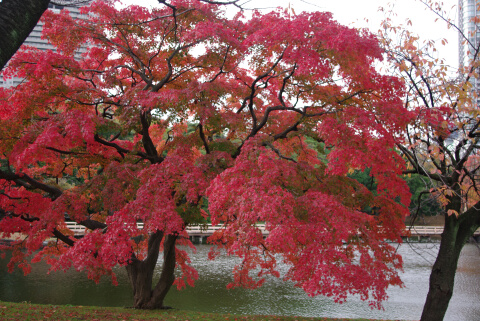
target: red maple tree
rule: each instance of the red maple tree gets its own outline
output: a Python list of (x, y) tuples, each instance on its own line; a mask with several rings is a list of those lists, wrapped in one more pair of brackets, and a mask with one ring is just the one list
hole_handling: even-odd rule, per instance
[[(135, 308), (161, 308), (170, 286), (192, 285), (197, 276), (183, 245), (191, 246), (185, 227), (210, 221), (223, 227), (209, 239), (214, 245), (211, 258), (223, 247), (228, 254), (241, 257), (241, 263), (234, 268), (232, 286), (260, 287), (267, 275), (279, 276), (276, 262), (280, 259), (290, 266), (285, 278), (312, 295), (328, 295), (341, 302), (350, 294), (357, 294), (377, 307), (386, 299), (386, 287), (402, 284), (397, 272), (403, 262), (388, 241), (400, 242), (409, 200), (408, 190), (400, 177), (403, 161), (392, 147), (409, 118), (402, 104), (403, 84), (398, 78), (382, 75), (374, 67), (383, 54), (374, 35), (340, 25), (326, 12), (291, 14), (281, 11), (226, 18), (221, 6), (191, 0), (173, 0), (152, 11), (136, 5), (117, 10), (111, 2), (99, 1), (84, 9), (90, 18), (74, 22), (65, 11), (45, 14), (44, 35), (58, 48), (58, 52), (26, 49), (14, 57), (4, 75), (25, 77), (23, 85), (0, 93), (0, 233), (16, 240), (1, 250), (12, 250), (11, 268), (17, 265), (28, 272), (30, 255), (34, 262), (45, 258), (53, 270), (82, 269), (97, 282), (102, 275), (110, 275), (115, 283), (114, 266), (125, 266), (133, 288)], [(369, 168), (379, 186), (375, 194), (347, 175), (351, 170)], [(77, 240), (66, 226), (66, 217), (86, 227), (85, 237)], [(151, 284), (161, 250), (164, 258), (159, 282)], [(90, 44), (81, 61), (74, 60), (74, 52), (84, 43)], [(265, 239), (255, 223), (264, 222), (269, 233)]]

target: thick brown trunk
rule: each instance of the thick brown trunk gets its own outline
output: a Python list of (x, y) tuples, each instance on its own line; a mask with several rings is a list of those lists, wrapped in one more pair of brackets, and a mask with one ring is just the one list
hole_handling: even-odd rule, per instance
[(164, 247), (163, 260), (162, 271), (159, 280), (154, 288), (152, 297), (158, 302), (161, 302), (161, 307), (164, 308), (163, 302), (168, 292), (173, 284), (175, 280), (175, 274), (174, 276), (176, 262), (175, 245), (177, 237), (178, 236), (168, 235), (164, 242)]
[(457, 219), (449, 217), (446, 220), (444, 231), (442, 235), (441, 243), (438, 255), (430, 276), (429, 290), (422, 314), (421, 321), (428, 321), (432, 320), (439, 321), (443, 320), (453, 293), (455, 275), (461, 248), (457, 252), (456, 241), (456, 237), (458, 226), (452, 221)]
[[(455, 215), (445, 216), (445, 223), (438, 255), (430, 276), (429, 290), (420, 321), (439, 321), (443, 320), (453, 293), (455, 276), (460, 254), (463, 247), (479, 226), (479, 211), (476, 209), (479, 204), (477, 204), (464, 213), (458, 218)], [(455, 205), (452, 200), (450, 205)]]
[(161, 231), (150, 236), (148, 254), (146, 259), (142, 261), (135, 259), (126, 267), (134, 295), (134, 303), (133, 307), (139, 309), (159, 309), (166, 308), (164, 305), (164, 300), (174, 281), (175, 259), (175, 248), (176, 236), (168, 235), (165, 237), (163, 249), (163, 264), (160, 278), (154, 289), (153, 286), (153, 277), (158, 257), (160, 245), (164, 235)]

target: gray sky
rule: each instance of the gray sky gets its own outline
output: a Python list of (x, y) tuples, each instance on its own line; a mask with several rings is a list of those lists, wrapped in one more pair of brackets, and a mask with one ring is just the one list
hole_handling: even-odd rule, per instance
[[(435, 22), (436, 16), (426, 9), (425, 5), (416, 0), (298, 0), (251, 0), (243, 6), (250, 8), (273, 8), (272, 3), (276, 6), (287, 7), (289, 6), (294, 9), (296, 13), (303, 11), (329, 11), (333, 13), (334, 18), (343, 24), (355, 27), (366, 27), (375, 33), (380, 27), (380, 23), (385, 17), (386, 12), (380, 12), (378, 8), (383, 7), (387, 10), (390, 3), (394, 5), (396, 16), (392, 18), (396, 24), (402, 24), (406, 26), (406, 19), (410, 19), (413, 25), (408, 27), (418, 33), (421, 39), (428, 39), (435, 40), (438, 46), (439, 55), (446, 58), (449, 65), (457, 67), (458, 63), (458, 34), (452, 29), (447, 29), (446, 24), (440, 21)], [(451, 8), (458, 3), (458, 0), (443, 0), (444, 8), (449, 12), (451, 18), (456, 18), (456, 8)], [(153, 6), (158, 5), (158, 0), (122, 0), (126, 4), (140, 4), (146, 6)], [(447, 46), (440, 46), (440, 40), (444, 38), (448, 40)]]

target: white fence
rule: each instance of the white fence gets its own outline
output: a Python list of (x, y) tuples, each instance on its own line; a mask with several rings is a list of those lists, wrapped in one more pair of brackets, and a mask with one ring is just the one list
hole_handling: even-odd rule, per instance
[[(410, 230), (410, 236), (432, 236), (436, 235), (440, 236), (443, 231), (443, 226), (414, 226), (406, 229), (405, 234), (406, 236)], [(220, 229), (223, 227), (220, 225), (193, 225), (188, 227), (186, 229), (190, 236), (208, 236), (212, 235), (215, 231)], [(75, 236), (80, 236), (84, 235), (85, 231), (85, 227), (75, 222), (67, 222), (67, 227), (73, 232)], [(268, 231), (265, 230), (265, 224), (257, 224), (257, 226), (262, 232), (264, 236), (268, 235)], [(141, 229), (143, 228), (143, 223), (137, 223), (138, 228)], [(480, 228), (473, 234), (476, 236), (480, 235)]]
[[(186, 230), (190, 236), (209, 236), (213, 234), (217, 230), (221, 229), (222, 227), (221, 225), (217, 225), (213, 226), (209, 224), (210, 225), (192, 225), (187, 227)], [(75, 236), (83, 236), (85, 232), (86, 228), (83, 226), (75, 222), (67, 222), (66, 224), (69, 229), (73, 232)], [(268, 231), (265, 230), (265, 224), (257, 224), (257, 227), (261, 230), (263, 235), (268, 235)], [(137, 223), (137, 228), (142, 229), (143, 227), (143, 223)]]

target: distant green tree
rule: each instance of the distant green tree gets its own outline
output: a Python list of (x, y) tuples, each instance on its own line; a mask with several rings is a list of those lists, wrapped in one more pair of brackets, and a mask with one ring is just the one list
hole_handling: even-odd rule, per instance
[(370, 190), (371, 192), (376, 191), (377, 184), (376, 183), (374, 177), (370, 174), (371, 170), (372, 169), (368, 168), (363, 171), (357, 170), (347, 176), (355, 179)]
[[(415, 217), (415, 218), (425, 216), (435, 216), (442, 212), (440, 205), (430, 193), (429, 189), (433, 187), (431, 182), (427, 181), (421, 176), (413, 174), (408, 176), (403, 176), (408, 185), (412, 194), (411, 201), (409, 208), (411, 215)], [(370, 173), (371, 171), (369, 167), (363, 171), (356, 170), (348, 175), (350, 177), (356, 180), (373, 193), (375, 193), (377, 186), (375, 179)], [(371, 212), (372, 208), (363, 210), (367, 212)]]
[(432, 195), (429, 191), (433, 187), (431, 182), (427, 181), (421, 176), (417, 174), (414, 174), (410, 176), (405, 176), (405, 179), (410, 189), (411, 195), (412, 193), (411, 203), (409, 207), (411, 215), (416, 219), (416, 218), (424, 216), (434, 216), (438, 215), (442, 213), (442, 209), (440, 205), (437, 201)]

